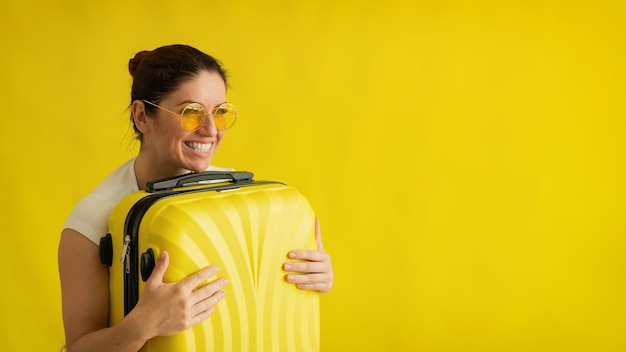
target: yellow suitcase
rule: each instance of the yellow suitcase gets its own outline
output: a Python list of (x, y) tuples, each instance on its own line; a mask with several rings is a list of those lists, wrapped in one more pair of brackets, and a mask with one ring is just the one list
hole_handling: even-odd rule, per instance
[(285, 281), (282, 265), (287, 259), (286, 254), (293, 249), (315, 249), (314, 226), (314, 214), (307, 200), (295, 189), (278, 182), (253, 180), (253, 174), (246, 172), (201, 172), (149, 183), (148, 190), (130, 194), (117, 205), (109, 219), (109, 233), (100, 242), (101, 261), (110, 265), (110, 325), (117, 323), (135, 306), (156, 261), (163, 249), (170, 253), (170, 264), (164, 278), (168, 282), (177, 282), (207, 265), (214, 264), (220, 267), (219, 275), (228, 279), (227, 294), (209, 319), (187, 330), (173, 336), (152, 338), (143, 346), (143, 351), (319, 351), (319, 295), (314, 292), (300, 290)]

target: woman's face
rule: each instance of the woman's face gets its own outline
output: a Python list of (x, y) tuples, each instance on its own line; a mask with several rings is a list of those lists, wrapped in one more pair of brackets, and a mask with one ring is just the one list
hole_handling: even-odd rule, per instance
[[(181, 169), (199, 172), (207, 169), (226, 131), (218, 131), (212, 117), (206, 116), (203, 124), (197, 131), (189, 131), (184, 129), (181, 124), (180, 117), (160, 109), (156, 109), (156, 113), (147, 119), (148, 130), (143, 135), (142, 151), (149, 152), (152, 165), (159, 168), (161, 172), (170, 172), (176, 175)], [(179, 114), (189, 103), (198, 103), (202, 105), (206, 112), (213, 112), (215, 108), (226, 101), (226, 89), (224, 81), (218, 73), (203, 71), (189, 81), (185, 82), (178, 89), (157, 103), (163, 108)]]

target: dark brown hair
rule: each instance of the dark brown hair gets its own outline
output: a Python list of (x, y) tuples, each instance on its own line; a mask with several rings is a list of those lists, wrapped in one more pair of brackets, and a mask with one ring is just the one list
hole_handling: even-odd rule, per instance
[[(157, 104), (165, 97), (180, 87), (180, 85), (188, 81), (203, 71), (219, 74), (228, 88), (227, 72), (217, 60), (197, 49), (187, 45), (176, 44), (160, 47), (151, 51), (140, 51), (129, 62), (128, 67), (133, 80), (131, 92), (131, 103), (136, 100), (147, 100)], [(132, 115), (131, 120), (138, 140), (142, 141), (142, 135), (135, 125)], [(153, 114), (157, 108), (146, 103), (146, 112)]]

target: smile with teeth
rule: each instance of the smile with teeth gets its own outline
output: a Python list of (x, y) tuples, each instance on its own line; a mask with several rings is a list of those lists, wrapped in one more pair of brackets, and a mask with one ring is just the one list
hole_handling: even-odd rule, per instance
[(208, 152), (212, 146), (212, 143), (207, 144), (194, 142), (185, 142), (185, 145), (194, 150), (201, 152)]

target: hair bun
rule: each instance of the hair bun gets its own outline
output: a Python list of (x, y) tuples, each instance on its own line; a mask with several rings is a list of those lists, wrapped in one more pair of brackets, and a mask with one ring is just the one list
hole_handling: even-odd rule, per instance
[(134, 78), (140, 63), (150, 52), (145, 50), (137, 53), (136, 53), (134, 57), (129, 60), (128, 68), (131, 75)]

